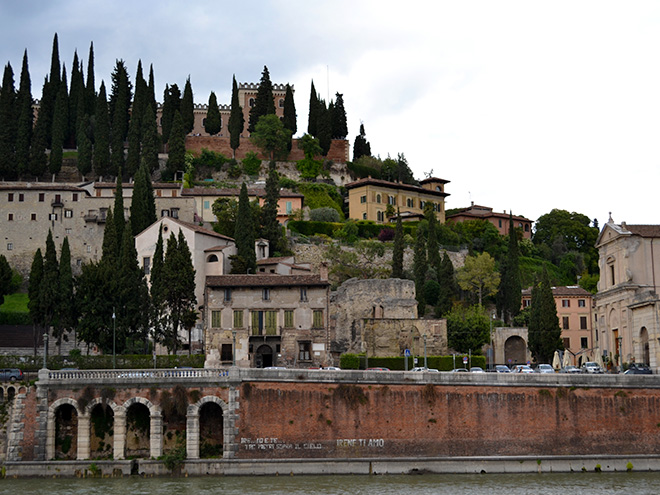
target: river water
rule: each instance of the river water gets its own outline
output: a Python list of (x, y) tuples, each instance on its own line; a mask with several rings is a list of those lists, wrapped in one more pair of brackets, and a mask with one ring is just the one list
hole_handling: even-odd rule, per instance
[(112, 479), (0, 479), (0, 494), (23, 495), (138, 495), (180, 495), (184, 494), (205, 495), (249, 495), (253, 494), (276, 495), (391, 495), (398, 494), (431, 495), (440, 494), (463, 495), (564, 495), (569, 494), (592, 495), (611, 495), (615, 494), (660, 495), (660, 473), (589, 473), (578, 472), (567, 474), (501, 474), (445, 475), (318, 476), (204, 477), (192, 478), (147, 478), (131, 477)]

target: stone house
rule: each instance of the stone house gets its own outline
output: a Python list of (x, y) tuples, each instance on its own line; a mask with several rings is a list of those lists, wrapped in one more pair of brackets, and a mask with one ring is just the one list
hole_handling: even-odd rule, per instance
[(649, 364), (657, 373), (660, 368), (660, 308), (657, 285), (660, 280), (660, 225), (629, 225), (624, 222), (617, 224), (610, 217), (609, 221), (604, 225), (596, 243), (599, 253), (600, 280), (598, 284), (598, 292), (594, 297), (595, 328), (594, 337), (595, 342), (604, 356), (612, 359), (614, 364), (634, 362)]
[[(504, 212), (502, 213), (494, 212), (493, 208), (484, 206), (476, 205), (472, 202), (470, 207), (461, 209), (457, 212), (447, 216), (447, 221), (457, 222), (461, 222), (469, 220), (486, 220), (496, 227), (501, 235), (509, 235), (510, 218), (508, 213)], [(524, 239), (531, 239), (532, 233), (532, 221), (522, 216), (512, 216), (514, 227), (520, 229)]]

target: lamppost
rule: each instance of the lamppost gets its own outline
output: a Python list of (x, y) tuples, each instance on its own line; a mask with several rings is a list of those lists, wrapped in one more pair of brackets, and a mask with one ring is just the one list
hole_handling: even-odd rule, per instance
[(48, 344), (48, 333), (44, 333), (43, 338), (44, 345), (43, 366), (44, 369), (47, 369), (47, 364)]
[(427, 360), (427, 335), (425, 334), (423, 335), (424, 347), (424, 368), (427, 369), (428, 369)]
[(489, 369), (492, 370), (493, 368), (494, 355), (493, 340), (492, 332), (493, 330), (493, 320), (495, 319), (496, 315), (495, 311), (494, 310), (491, 314), (491, 318), (489, 319), (490, 327), (489, 335), (490, 337), (489, 362)]
[(113, 306), (112, 320), (113, 318), (113, 369), (117, 368), (116, 367), (116, 316), (115, 309)]
[(236, 330), (232, 330), (233, 344), (233, 353), (232, 366), (236, 366)]
[(618, 343), (618, 352), (619, 368), (619, 372), (623, 374), (623, 364), (622, 359), (623, 355), (622, 348), (622, 337), (617, 337)]

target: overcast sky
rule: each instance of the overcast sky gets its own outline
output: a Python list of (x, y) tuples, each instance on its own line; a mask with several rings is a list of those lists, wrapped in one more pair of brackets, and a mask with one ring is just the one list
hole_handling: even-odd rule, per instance
[(240, 2), (217, 0), (174, 1), (0, 0), (0, 63), (11, 62), (18, 85), (23, 49), (28, 50), (33, 96), (38, 97), (49, 69), (53, 34), (58, 33), (61, 60), (70, 71), (75, 48), (86, 66), (90, 42), (94, 43), (97, 88), (103, 78), (108, 86), (115, 59), (125, 59), (133, 80), (139, 58), (147, 69), (153, 63), (159, 102), (166, 83), (182, 86), (190, 74), (196, 103), (207, 103), (210, 91), (215, 91), (220, 103), (230, 103), (232, 74), (241, 82), (258, 82), (264, 65), (268, 66), (273, 82), (294, 85), (299, 135), (306, 131), (311, 80), (323, 98), (342, 92), (347, 113), (351, 146), (362, 120), (373, 154), (385, 157), (404, 153), (418, 180), (428, 173), (449, 180), (447, 208), (467, 207), (471, 202), (535, 219), (554, 208), (580, 212), (605, 224), (611, 211), (615, 222), (660, 223), (658, 203), (660, 180), (660, 2), (650, 1), (427, 1), (293, 0)]

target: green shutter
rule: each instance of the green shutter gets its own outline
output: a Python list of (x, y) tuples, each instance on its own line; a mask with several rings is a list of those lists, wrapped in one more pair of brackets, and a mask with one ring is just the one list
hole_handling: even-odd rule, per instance
[(243, 310), (235, 310), (233, 314), (234, 316), (234, 322), (233, 324), (234, 328), (243, 328)]
[(260, 335), (259, 322), (259, 312), (257, 311), (252, 311), (251, 313), (251, 317), (252, 335)]
[(285, 310), (284, 315), (284, 327), (287, 328), (293, 328), (294, 324), (293, 321), (293, 310)]
[(265, 328), (266, 326), (266, 335), (277, 335), (277, 311), (266, 311)]

